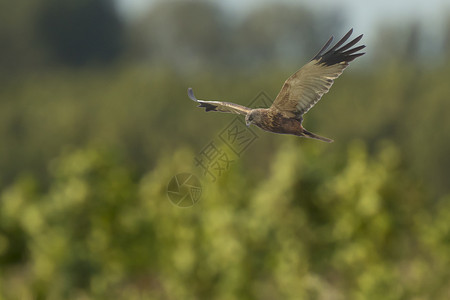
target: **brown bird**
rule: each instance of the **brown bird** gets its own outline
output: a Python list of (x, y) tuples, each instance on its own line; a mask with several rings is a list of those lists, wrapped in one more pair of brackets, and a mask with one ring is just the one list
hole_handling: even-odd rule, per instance
[(338, 43), (328, 50), (328, 48), (333, 40), (332, 36), (318, 53), (309, 62), (288, 78), (270, 108), (261, 108), (253, 109), (230, 102), (198, 100), (194, 95), (192, 88), (188, 88), (188, 96), (193, 100), (199, 103), (199, 107), (204, 107), (207, 111), (215, 111), (245, 115), (245, 121), (248, 127), (252, 123), (264, 130), (271, 132), (283, 134), (290, 134), (302, 137), (314, 138), (326, 142), (334, 142), (331, 139), (319, 136), (306, 130), (302, 125), (303, 115), (311, 109), (331, 87), (335, 79), (339, 77), (352, 60), (366, 53), (355, 53), (366, 47), (363, 45), (351, 48), (360, 41), (363, 35), (361, 35), (344, 45), (353, 32), (352, 28)]

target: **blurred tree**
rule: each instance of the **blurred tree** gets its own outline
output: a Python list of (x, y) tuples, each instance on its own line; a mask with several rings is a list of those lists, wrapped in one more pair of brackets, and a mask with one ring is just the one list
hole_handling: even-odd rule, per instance
[(317, 44), (314, 27), (315, 27), (315, 19), (312, 13), (303, 7), (283, 4), (269, 4), (260, 7), (250, 13), (236, 29), (236, 34), (234, 40), (234, 46), (239, 52), (238, 62), (246, 61), (246, 65), (250, 62), (258, 64), (276, 59), (286, 62), (291, 62), (294, 60), (298, 60), (300, 56), (317, 51)]
[(223, 12), (216, 4), (201, 1), (197, 2), (175, 1), (161, 1), (140, 19), (133, 24), (130, 32), (133, 54), (137, 54), (141, 58), (145, 58), (155, 61), (161, 61), (178, 69), (194, 68), (200, 64), (209, 65), (221, 60), (223, 54), (227, 52), (227, 29)]
[(410, 27), (408, 31), (406, 44), (405, 47), (405, 52), (404, 59), (407, 61), (412, 62), (416, 62), (419, 60), (419, 56), (421, 36), (421, 28), (420, 24), (416, 23), (413, 23)]
[(38, 7), (42, 5), (43, 0), (38, 0), (34, 1), (0, 1), (0, 74), (4, 74), (10, 76), (22, 70), (29, 70), (43, 64), (45, 52), (41, 42), (36, 35), (35, 25), (38, 14)]
[(443, 44), (443, 50), (442, 48), (445, 57), (448, 61), (450, 58), (450, 13), (449, 11), (449, 16), (447, 17), (447, 21), (445, 25), (444, 35)]
[(100, 63), (108, 63), (118, 58), (124, 46), (122, 37), (123, 29), (123, 25), (119, 19), (116, 11), (114, 7), (114, 2), (106, 0), (72, 0), (66, 1), (48, 0), (42, 8), (38, 26), (42, 37), (51, 50), (61, 62), (73, 66), (78, 66), (93, 62)]
[[(383, 24), (378, 28), (376, 37), (374, 50), (372, 51), (375, 55), (375, 61), (383, 61), (382, 67), (386, 65), (386, 63), (401, 64), (405, 66), (410, 66), (414, 68), (428, 68), (437, 64), (445, 54), (445, 31), (440, 32), (426, 26), (426, 24), (416, 19), (402, 25), (390, 24)], [(442, 35), (444, 32), (444, 38)]]
[(337, 29), (341, 24), (341, 17), (338, 12), (321, 13), (320, 23), (318, 16), (301, 6), (282, 4), (263, 4), (242, 18), (230, 13), (226, 14), (218, 5), (206, 2), (197, 2), (177, 1), (165, 2), (161, 1), (155, 6), (143, 17), (132, 25), (128, 33), (132, 46), (132, 57), (146, 58), (152, 61), (163, 61), (179, 70), (217, 65), (223, 67), (240, 65), (244, 62), (247, 67), (253, 64), (267, 63), (275, 60), (286, 65), (298, 60), (301, 56), (306, 54), (310, 56), (326, 41), (330, 34), (330, 28)]

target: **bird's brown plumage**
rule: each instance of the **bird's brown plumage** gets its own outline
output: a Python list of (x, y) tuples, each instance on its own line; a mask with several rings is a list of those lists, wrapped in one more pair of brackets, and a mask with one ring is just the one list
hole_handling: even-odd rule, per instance
[(291, 134), (299, 136), (318, 139), (327, 142), (332, 142), (332, 140), (313, 134), (302, 127), (303, 115), (311, 109), (331, 87), (335, 79), (339, 77), (351, 61), (365, 53), (356, 53), (364, 48), (364, 45), (352, 48), (355, 44), (361, 40), (361, 35), (344, 45), (353, 32), (352, 28), (338, 43), (328, 50), (333, 38), (332, 36), (318, 53), (314, 56), (312, 60), (297, 71), (286, 80), (270, 108), (251, 109), (240, 105), (229, 102), (199, 100), (195, 97), (191, 88), (188, 89), (188, 94), (191, 99), (199, 103), (199, 107), (205, 107), (206, 111), (218, 111), (245, 115), (247, 125), (254, 124), (264, 130), (271, 132), (285, 134)]

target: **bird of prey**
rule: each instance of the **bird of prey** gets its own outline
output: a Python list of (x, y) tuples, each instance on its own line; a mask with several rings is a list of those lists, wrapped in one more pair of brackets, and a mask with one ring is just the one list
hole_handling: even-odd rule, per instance
[(194, 95), (192, 88), (188, 88), (188, 96), (194, 101), (198, 102), (200, 107), (204, 107), (206, 111), (215, 111), (245, 115), (245, 121), (247, 126), (253, 124), (264, 130), (275, 133), (296, 135), (297, 136), (317, 139), (326, 142), (333, 142), (333, 140), (317, 135), (306, 130), (302, 125), (303, 115), (311, 109), (331, 87), (335, 79), (339, 77), (351, 61), (366, 53), (356, 53), (366, 47), (363, 45), (351, 48), (360, 41), (363, 35), (360, 35), (346, 44), (344, 44), (352, 34), (353, 30), (352, 28), (345, 36), (330, 49), (328, 49), (333, 40), (333, 35), (314, 57), (305, 65), (287, 79), (281, 89), (270, 108), (259, 108), (253, 109), (230, 102), (198, 100)]

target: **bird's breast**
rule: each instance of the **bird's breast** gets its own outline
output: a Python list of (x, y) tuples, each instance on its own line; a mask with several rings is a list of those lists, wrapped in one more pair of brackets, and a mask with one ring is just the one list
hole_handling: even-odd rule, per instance
[(298, 120), (291, 118), (287, 118), (280, 113), (276, 113), (272, 114), (266, 114), (261, 120), (260, 124), (257, 124), (259, 127), (267, 131), (278, 133), (288, 134), (292, 134), (296, 135), (302, 133), (302, 128), (301, 124)]

